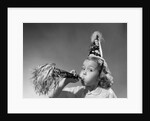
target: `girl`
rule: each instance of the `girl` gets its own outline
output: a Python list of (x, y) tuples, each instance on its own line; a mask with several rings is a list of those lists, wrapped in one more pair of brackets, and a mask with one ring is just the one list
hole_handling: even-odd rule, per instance
[[(89, 57), (83, 62), (83, 66), (81, 71), (80, 74), (82, 86), (72, 87), (68, 88), (64, 88), (67, 84), (76, 82), (79, 80), (75, 79), (65, 78), (59, 81), (59, 83), (56, 88), (55, 88), (49, 93), (49, 97), (52, 98), (56, 97), (61, 98), (116, 98), (116, 96), (112, 89), (111, 90), (111, 86), (113, 83), (112, 79), (113, 79), (111, 75), (106, 62), (104, 59), (100, 59), (95, 57)], [(73, 70), (70, 72), (73, 73), (75, 76), (76, 72)]]

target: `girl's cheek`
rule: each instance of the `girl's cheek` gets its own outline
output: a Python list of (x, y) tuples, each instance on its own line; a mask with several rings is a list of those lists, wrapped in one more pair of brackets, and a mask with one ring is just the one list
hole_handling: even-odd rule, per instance
[(79, 75), (80, 76), (84, 75), (82, 73), (82, 70)]

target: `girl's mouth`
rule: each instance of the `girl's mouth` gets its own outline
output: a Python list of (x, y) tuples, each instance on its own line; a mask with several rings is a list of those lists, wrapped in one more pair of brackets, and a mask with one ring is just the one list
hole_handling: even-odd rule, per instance
[(84, 78), (82, 77), (80, 77), (81, 81), (84, 81)]

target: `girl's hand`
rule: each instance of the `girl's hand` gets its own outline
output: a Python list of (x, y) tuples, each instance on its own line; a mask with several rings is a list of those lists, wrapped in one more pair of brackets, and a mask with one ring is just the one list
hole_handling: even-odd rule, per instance
[[(77, 79), (67, 78), (64, 78), (60, 79), (60, 80), (57, 87), (56, 88), (52, 88), (54, 89), (49, 93), (49, 97), (51, 98), (58, 97), (65, 86), (69, 83), (75, 83), (79, 80)], [(73, 74), (76, 75), (76, 71), (75, 70), (73, 70), (71, 71), (69, 72)]]

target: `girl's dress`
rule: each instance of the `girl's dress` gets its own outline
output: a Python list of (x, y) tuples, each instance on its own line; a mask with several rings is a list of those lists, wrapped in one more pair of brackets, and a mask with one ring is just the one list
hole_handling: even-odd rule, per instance
[(91, 91), (91, 92), (84, 88), (86, 87), (82, 86), (78, 86), (76, 87), (68, 87), (64, 88), (58, 97), (59, 98), (117, 98), (117, 97), (114, 92), (111, 88), (107, 89), (101, 88), (102, 87), (97, 87), (95, 90)]

